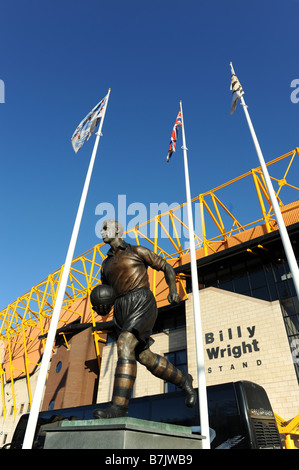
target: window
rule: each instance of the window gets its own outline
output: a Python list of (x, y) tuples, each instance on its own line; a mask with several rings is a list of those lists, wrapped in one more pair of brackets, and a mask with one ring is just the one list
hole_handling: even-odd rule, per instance
[(248, 294), (250, 290), (249, 282), (247, 273), (246, 273), (242, 276), (236, 277), (234, 280), (235, 291), (241, 294)]
[(226, 266), (221, 265), (217, 271), (217, 275), (219, 283), (218, 287), (221, 289), (231, 291), (234, 291), (232, 278), (231, 268)]
[[(181, 350), (179, 351), (171, 352), (164, 355), (165, 358), (173, 365), (182, 371), (187, 372), (187, 351), (185, 350)], [(178, 389), (180, 388), (175, 385), (165, 381), (164, 386), (164, 393), (174, 392), (175, 391), (180, 390)]]
[(48, 410), (51, 411), (53, 410), (55, 405), (55, 401), (53, 400), (51, 400), (48, 407)]
[(164, 307), (159, 309), (159, 313), (157, 319), (153, 328), (153, 334), (155, 334), (164, 331), (168, 331), (176, 329), (186, 327), (185, 310), (185, 302), (181, 302), (181, 303), (177, 305)]

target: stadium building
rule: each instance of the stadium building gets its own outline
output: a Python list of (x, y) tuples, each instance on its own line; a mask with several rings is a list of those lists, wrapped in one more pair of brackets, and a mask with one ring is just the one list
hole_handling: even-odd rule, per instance
[[(207, 386), (242, 380), (248, 380), (260, 385), (266, 390), (280, 428), (299, 414), (299, 303), (263, 177), (260, 168), (256, 168), (235, 179), (193, 199), (194, 211), (199, 210), (201, 233), (196, 235), (196, 251)], [(92, 288), (100, 282), (100, 271), (105, 248), (103, 242), (73, 260), (43, 398), (42, 411), (106, 402), (111, 399), (116, 361), (116, 344), (108, 337), (112, 327), (112, 311), (105, 317), (98, 317), (91, 308), (89, 297)], [(9, 442), (20, 416), (30, 410), (40, 364), (62, 271), (62, 267), (1, 311), (1, 391), (0, 446)], [(161, 273), (149, 270), (151, 287), (156, 297), (159, 313), (153, 333), (154, 344), (151, 350), (170, 359), (172, 363), (192, 373), (197, 387), (197, 372), (189, 249), (182, 246), (179, 229), (184, 225), (182, 218), (183, 204), (131, 230), (137, 243), (147, 246), (165, 258), (176, 269), (178, 290), (182, 299), (180, 305), (172, 306), (167, 303), (167, 286)], [(271, 176), (296, 258), (299, 259), (299, 203), (296, 185), (292, 183), (294, 165), (298, 163), (299, 148), (268, 162), (270, 174), (283, 171), (281, 176)], [(253, 221), (237, 219), (228, 204), (223, 202), (232, 185), (237, 185), (258, 203), (259, 218)], [(134, 397), (172, 392), (173, 387), (150, 374), (144, 367), (139, 364), (133, 393)], [(149, 237), (144, 233), (154, 233), (154, 237)], [(285, 191), (287, 202), (282, 202)], [(145, 231), (152, 225), (153, 231)]]

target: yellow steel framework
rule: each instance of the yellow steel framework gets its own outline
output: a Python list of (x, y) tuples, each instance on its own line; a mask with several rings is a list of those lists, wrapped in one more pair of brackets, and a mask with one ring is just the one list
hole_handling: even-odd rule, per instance
[(295, 446), (294, 441), (291, 436), (292, 435), (299, 435), (299, 414), (296, 416), (290, 421), (286, 421), (279, 416), (275, 412), (275, 416), (278, 428), (280, 434), (285, 434), (285, 443), (286, 449), (295, 449)]
[[(272, 207), (260, 166), (207, 192), (200, 194), (192, 200), (194, 210), (199, 207), (201, 232), (195, 234), (196, 247), (203, 249), (203, 256), (216, 251), (222, 244), (225, 248), (230, 237), (251, 228), (264, 223), (268, 232), (273, 230), (274, 219)], [(27, 377), (28, 397), (31, 405), (30, 369), (32, 365), (29, 352), (32, 347), (33, 337), (47, 333), (63, 268), (62, 266), (26, 293), (19, 297), (0, 312), (0, 360), (1, 389), (4, 417), (6, 412), (4, 394), (4, 386), (5, 372), (9, 374), (13, 396), (14, 414), (17, 409), (14, 388), (14, 380), (21, 375)], [(140, 240), (166, 259), (176, 261), (189, 252), (189, 248), (182, 245), (181, 231), (189, 229), (181, 215), (186, 203), (144, 222), (127, 232), (139, 244)], [(104, 243), (100, 243), (74, 259), (72, 263), (58, 329), (74, 319), (74, 315), (80, 318), (80, 313), (71, 309), (75, 300), (85, 298), (94, 286), (100, 282), (100, 273), (102, 262), (106, 255), (103, 252)], [(220, 199), (220, 194), (223, 189), (230, 188), (238, 182), (244, 183), (251, 176), (251, 185), (255, 190), (261, 213), (259, 218), (251, 222), (243, 223), (232, 213), (232, 209)], [(271, 161), (267, 165), (274, 169), (275, 165), (280, 162), (287, 163), (280, 178), (270, 176), (278, 188), (276, 193), (283, 212), (284, 208), (281, 198), (282, 189), (287, 188), (293, 190), (291, 202), (299, 199), (296, 192), (299, 188), (287, 180), (292, 176), (291, 168), (298, 159), (299, 147)], [(94, 339), (96, 351), (99, 358), (98, 342), (101, 332), (94, 330)], [(15, 356), (22, 356), (22, 367), (17, 369), (14, 362)], [(156, 271), (153, 275), (153, 290), (156, 294)], [(44, 338), (38, 348), (41, 354), (44, 347)], [(91, 309), (92, 322), (95, 327), (96, 321)], [(4, 368), (4, 357), (9, 358), (6, 362), (6, 372)], [(178, 275), (179, 280), (184, 288), (183, 278)], [(243, 207), (243, 215), (247, 213)]]

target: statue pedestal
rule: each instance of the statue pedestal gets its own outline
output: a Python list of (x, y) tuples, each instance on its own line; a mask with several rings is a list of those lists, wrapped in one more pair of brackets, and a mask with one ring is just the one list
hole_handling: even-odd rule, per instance
[(80, 421), (64, 421), (43, 427), (46, 434), (44, 449), (48, 449), (201, 449), (203, 436), (198, 435), (194, 435), (189, 427), (175, 425), (142, 420), (133, 418), (125, 417), (126, 418), (103, 419)]

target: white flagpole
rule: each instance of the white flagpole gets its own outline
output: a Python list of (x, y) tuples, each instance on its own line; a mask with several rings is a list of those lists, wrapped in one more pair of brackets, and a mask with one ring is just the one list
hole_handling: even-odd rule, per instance
[[(244, 111), (251, 134), (258, 157), (270, 198), (277, 222), (284, 249), (294, 284), (298, 299), (299, 299), (299, 271), (298, 266), (285, 224), (282, 215), (269, 175), (259, 143), (253, 126), (250, 117), (247, 107), (244, 100), (243, 96), (241, 96), (240, 100)], [(232, 63), (230, 62), (231, 71), (233, 75), (235, 73), (233, 67)]]
[(83, 213), (88, 191), (100, 137), (111, 89), (109, 89), (107, 96), (106, 104), (96, 137), (95, 142), (80, 201), (67, 254), (55, 304), (45, 346), (40, 369), (37, 381), (31, 409), (27, 425), (22, 448), (27, 449), (32, 448), (37, 422), (42, 400), (49, 365), (51, 358), (52, 350), (55, 339), (57, 327), (64, 297), (74, 252)]
[(188, 220), (190, 244), (191, 275), (192, 281), (193, 305), (194, 320), (197, 364), (198, 387), (199, 397), (199, 407), (200, 417), (201, 433), (205, 438), (202, 442), (203, 449), (210, 449), (210, 436), (209, 429), (208, 406), (207, 398), (206, 381), (204, 363), (204, 350), (202, 336), (202, 332), (201, 317), (199, 295), (198, 278), (195, 247), (193, 221), (190, 187), (187, 153), (184, 125), (182, 105), (182, 101), (180, 101), (180, 105), (182, 124), (182, 133), (185, 175), (186, 191)]

